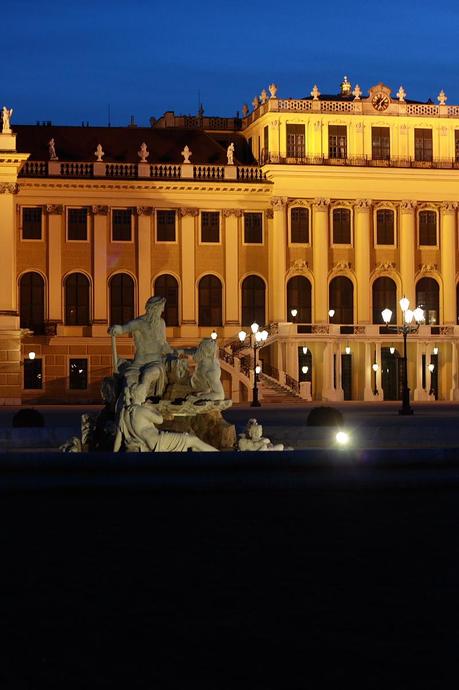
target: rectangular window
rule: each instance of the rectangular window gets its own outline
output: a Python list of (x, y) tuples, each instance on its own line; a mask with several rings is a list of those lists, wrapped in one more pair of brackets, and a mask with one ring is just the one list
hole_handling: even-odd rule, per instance
[(372, 127), (372, 160), (390, 160), (390, 127)]
[(376, 234), (376, 241), (377, 245), (394, 245), (394, 211), (386, 209), (377, 210), (376, 219), (377, 223)]
[(421, 211), (419, 214), (419, 242), (420, 246), (437, 246), (437, 229), (436, 225), (437, 217), (435, 211)]
[(132, 217), (130, 209), (114, 209), (112, 212), (112, 241), (131, 241), (131, 217)]
[(349, 209), (341, 208), (333, 209), (333, 244), (342, 244), (351, 245), (351, 215)]
[(37, 389), (43, 389), (42, 368), (42, 359), (24, 359), (24, 389), (28, 390)]
[(68, 211), (68, 240), (73, 241), (87, 241), (87, 208), (70, 208)]
[(342, 159), (347, 158), (347, 129), (345, 125), (343, 126), (328, 126), (329, 142), (329, 158)]
[(42, 207), (26, 207), (22, 209), (22, 240), (42, 240)]
[(415, 128), (415, 161), (425, 161), (429, 162), (433, 160), (432, 135), (432, 129), (425, 129)]
[(201, 243), (219, 243), (220, 239), (220, 235), (219, 220), (220, 216), (219, 212), (209, 212), (203, 211), (201, 214)]
[(69, 359), (69, 389), (74, 390), (86, 390), (88, 386), (88, 360), (85, 358)]
[(309, 209), (300, 207), (291, 209), (291, 243), (308, 244), (309, 242)]
[(158, 242), (176, 242), (176, 212), (173, 210), (161, 210), (156, 213), (157, 229), (157, 233), (156, 238)]
[(253, 213), (249, 212), (244, 214), (244, 243), (249, 244), (262, 244), (263, 240), (262, 229), (262, 213), (257, 212)]
[(287, 124), (286, 128), (287, 134), (287, 158), (305, 158), (305, 126), (301, 125)]

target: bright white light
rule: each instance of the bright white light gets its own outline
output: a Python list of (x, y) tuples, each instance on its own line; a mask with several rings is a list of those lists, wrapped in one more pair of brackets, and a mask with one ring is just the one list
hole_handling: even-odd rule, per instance
[(380, 366), (376, 363), (375, 362), (372, 366), (373, 371), (376, 372), (378, 371), (379, 367)]
[(218, 336), (216, 331), (214, 330), (213, 330), (210, 335), (211, 339), (215, 341), (216, 340)]
[(255, 332), (255, 341), (259, 343), (262, 339), (262, 333), (260, 331), (256, 331), (258, 332)]
[(28, 354), (28, 356), (30, 360), (34, 360), (36, 356), (36, 353), (34, 351), (30, 351)]
[(412, 310), (408, 309), (404, 311), (404, 318), (406, 323), (409, 324), (412, 322), (414, 316), (414, 312)]
[(436, 355), (438, 354), (438, 347), (434, 347), (433, 350), (433, 354)]
[(435, 368), (435, 364), (431, 363), (428, 366), (430, 373), (434, 373), (433, 372)]
[(340, 431), (336, 433), (336, 441), (338, 444), (343, 446), (348, 444), (350, 440), (349, 434), (344, 431)]
[(298, 310), (296, 308), (292, 308), (290, 312), (292, 317), (294, 318), (297, 316)]
[(305, 345), (302, 349), (304, 355), (306, 355), (308, 351), (308, 347), (306, 346)]
[(261, 337), (262, 341), (266, 341), (268, 337), (269, 334), (267, 330), (263, 330), (262, 332), (261, 330)]
[(395, 347), (390, 347), (389, 350), (390, 348), (390, 353), (392, 356), (395, 352)]
[(302, 366), (302, 372), (303, 374), (307, 374), (308, 370), (309, 370), (309, 367), (307, 366)]
[(238, 334), (239, 340), (242, 342), (244, 342), (247, 336), (247, 333), (245, 331), (241, 330)]
[(351, 349), (350, 346), (346, 346), (345, 349), (345, 354), (348, 355), (351, 353)]
[(383, 320), (385, 324), (389, 324), (391, 320), (392, 316), (392, 309), (391, 311), (388, 307), (381, 312), (381, 313)]
[(255, 368), (255, 371), (257, 375), (261, 373), (262, 369), (261, 365), (258, 364)]
[(252, 333), (255, 334), (257, 333), (259, 329), (259, 325), (255, 322), (253, 324), (252, 322), (251, 329)]
[(333, 317), (335, 313), (335, 310), (334, 309), (330, 309), (328, 313), (330, 318), (334, 318)]
[(413, 313), (415, 319), (417, 323), (425, 321), (425, 314), (424, 310), (420, 307), (416, 307), (416, 308)]
[(402, 297), (399, 302), (402, 312), (405, 312), (407, 309), (408, 311), (409, 305), (410, 303), (408, 298), (404, 297)]

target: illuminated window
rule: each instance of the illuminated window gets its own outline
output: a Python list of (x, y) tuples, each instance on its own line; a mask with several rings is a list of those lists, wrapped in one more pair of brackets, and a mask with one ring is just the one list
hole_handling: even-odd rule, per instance
[(130, 209), (114, 209), (112, 212), (112, 241), (131, 241), (131, 213)]
[(69, 359), (69, 389), (76, 390), (85, 390), (88, 386), (88, 360), (84, 358)]
[(351, 244), (351, 214), (349, 209), (341, 208), (333, 209), (333, 244), (344, 244), (348, 245)]
[(68, 232), (67, 236), (70, 241), (87, 241), (87, 208), (70, 208), (68, 211)]
[(394, 211), (387, 209), (382, 209), (377, 211), (376, 218), (376, 241), (377, 245), (394, 245)]
[(24, 380), (23, 385), (24, 389), (43, 389), (42, 364), (42, 360), (37, 358), (32, 360), (27, 358), (24, 362)]
[(421, 211), (419, 214), (419, 246), (437, 246), (437, 214), (433, 211)]
[(218, 243), (220, 240), (220, 216), (219, 212), (213, 212), (203, 211), (201, 214), (201, 243)]
[(372, 160), (390, 160), (390, 127), (371, 127), (372, 135)]
[(417, 128), (414, 130), (415, 142), (415, 161), (432, 161), (433, 157), (432, 140), (432, 129), (423, 129)]
[(347, 130), (346, 126), (328, 126), (329, 144), (329, 158), (342, 159), (347, 158)]
[(290, 214), (291, 226), (291, 235), (290, 239), (291, 243), (308, 244), (309, 242), (309, 209), (302, 207), (291, 208)]
[(286, 124), (287, 140), (287, 157), (292, 158), (305, 158), (305, 125)]
[(22, 240), (42, 240), (42, 207), (26, 207), (22, 209)]
[(255, 213), (249, 212), (244, 214), (244, 243), (248, 244), (252, 243), (255, 244), (262, 244), (263, 240), (262, 225), (262, 213)]
[(157, 229), (156, 238), (158, 242), (175, 242), (176, 238), (176, 212), (173, 210), (159, 210), (156, 215)]

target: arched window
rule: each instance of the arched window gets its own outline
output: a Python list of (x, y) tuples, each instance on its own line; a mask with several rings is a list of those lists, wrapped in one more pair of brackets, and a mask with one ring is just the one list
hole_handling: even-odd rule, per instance
[(175, 277), (171, 275), (161, 275), (155, 280), (154, 287), (154, 295), (163, 297), (166, 299), (166, 303), (163, 317), (167, 326), (179, 326), (178, 311), (178, 306), (179, 290), (178, 283)]
[(113, 276), (110, 281), (110, 324), (124, 324), (134, 318), (134, 282), (131, 276), (121, 273)]
[(44, 334), (44, 281), (41, 275), (35, 272), (28, 272), (21, 277), (20, 284), (20, 327), (32, 329), (35, 334)]
[(353, 312), (353, 285), (351, 280), (343, 276), (337, 276), (330, 282), (329, 289), (329, 309), (335, 310), (334, 316), (330, 318), (331, 322), (337, 324), (353, 324), (354, 319)]
[(419, 306), (423, 308), (425, 312), (425, 323), (431, 325), (440, 324), (439, 299), (439, 287), (437, 282), (432, 278), (427, 277), (420, 279), (416, 285), (416, 306)]
[(90, 301), (89, 296), (89, 280), (84, 274), (78, 273), (73, 273), (65, 279), (65, 321), (66, 325), (89, 325), (89, 305)]
[(265, 283), (260, 277), (253, 275), (246, 277), (242, 284), (242, 319), (241, 324), (247, 326), (251, 325), (254, 322), (258, 323), (260, 326), (265, 324)]
[(381, 313), (384, 309), (389, 308), (392, 312), (391, 323), (396, 323), (397, 313), (397, 294), (395, 281), (388, 277), (381, 277), (374, 281), (372, 290), (373, 298), (373, 324), (383, 324), (384, 322)]
[(304, 323), (308, 324), (312, 322), (311, 305), (311, 283), (305, 276), (294, 276), (287, 282), (287, 320), (291, 321), (291, 309), (296, 308), (298, 313), (294, 320), (298, 323)]
[(213, 327), (222, 325), (222, 285), (220, 280), (216, 277), (212, 275), (205, 275), (199, 282), (198, 292), (199, 306), (199, 326), (211, 326)]

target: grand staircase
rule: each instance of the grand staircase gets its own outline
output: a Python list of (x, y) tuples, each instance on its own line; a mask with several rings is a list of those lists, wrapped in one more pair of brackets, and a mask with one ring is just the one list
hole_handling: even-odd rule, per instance
[(295, 392), (281, 385), (271, 378), (261, 373), (258, 385), (260, 392), (260, 398), (263, 406), (272, 404), (279, 405), (304, 405), (308, 402), (298, 396)]

